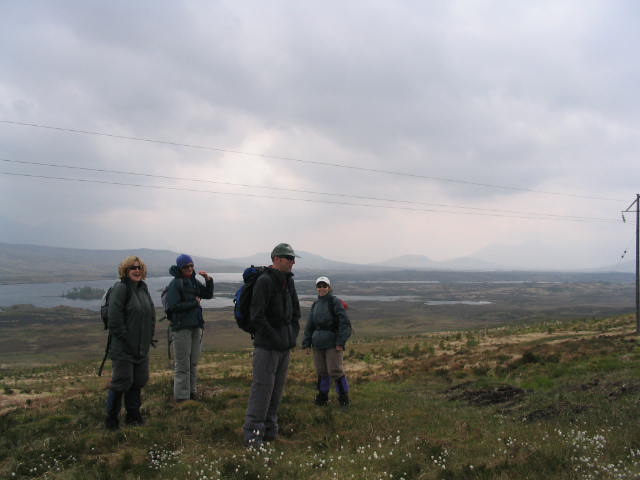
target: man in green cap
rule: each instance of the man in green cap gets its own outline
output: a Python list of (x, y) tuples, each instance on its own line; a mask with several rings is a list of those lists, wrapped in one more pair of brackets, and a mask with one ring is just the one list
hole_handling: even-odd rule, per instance
[(263, 442), (275, 440), (278, 434), (278, 409), (283, 392), (288, 369), (291, 349), (295, 347), (299, 330), (300, 306), (294, 283), (292, 269), (297, 256), (289, 244), (280, 243), (271, 252), (272, 263), (256, 281), (253, 290), (250, 309), (250, 318), (254, 330), (253, 379), (243, 432), (243, 442), (245, 446), (259, 448)]

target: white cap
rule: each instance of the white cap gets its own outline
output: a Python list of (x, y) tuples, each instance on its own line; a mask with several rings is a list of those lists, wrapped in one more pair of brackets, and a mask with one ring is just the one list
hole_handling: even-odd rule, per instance
[(323, 282), (330, 286), (331, 286), (331, 284), (329, 278), (325, 276), (321, 276), (316, 279), (315, 283), (316, 287), (318, 283)]

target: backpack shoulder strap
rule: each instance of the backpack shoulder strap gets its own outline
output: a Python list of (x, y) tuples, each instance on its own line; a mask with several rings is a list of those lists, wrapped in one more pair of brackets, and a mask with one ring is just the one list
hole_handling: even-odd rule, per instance
[(334, 318), (336, 317), (335, 306), (335, 302), (337, 301), (337, 297), (333, 296), (335, 295), (330, 295), (329, 305), (329, 309), (331, 314)]
[(183, 302), (185, 300), (184, 289), (184, 284), (185, 280), (184, 277), (180, 277), (176, 279), (180, 281), (178, 283), (179, 287), (178, 288), (180, 297)]
[(125, 285), (125, 292), (126, 292), (125, 296), (125, 300), (124, 305), (126, 305), (129, 301), (131, 297), (131, 288), (128, 284), (127, 286), (125, 279), (121, 279), (120, 282), (121, 283)]
[(184, 291), (184, 278), (182, 277), (175, 277), (173, 281), (169, 283), (165, 288), (165, 290), (168, 290), (171, 284), (174, 281), (177, 281), (178, 286), (178, 290), (181, 302), (182, 300), (183, 302), (185, 298)]
[(335, 305), (335, 301), (340, 301), (336, 296), (331, 294), (331, 298), (329, 300), (329, 310), (332, 316), (334, 323), (334, 328), (337, 332), (339, 328), (339, 319), (336, 314)]

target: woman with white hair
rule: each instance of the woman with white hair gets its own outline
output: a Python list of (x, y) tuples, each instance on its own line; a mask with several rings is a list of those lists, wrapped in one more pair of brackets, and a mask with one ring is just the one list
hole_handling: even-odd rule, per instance
[(332, 380), (335, 384), (339, 403), (343, 408), (349, 406), (349, 386), (343, 368), (343, 355), (346, 343), (351, 334), (351, 325), (345, 309), (346, 304), (333, 294), (330, 279), (325, 276), (318, 277), (315, 283), (318, 293), (318, 298), (312, 305), (308, 321), (306, 325), (302, 344), (303, 348), (313, 347), (313, 353), (314, 363), (317, 375), (317, 394), (315, 400), (316, 405), (325, 406), (328, 402), (328, 397)]

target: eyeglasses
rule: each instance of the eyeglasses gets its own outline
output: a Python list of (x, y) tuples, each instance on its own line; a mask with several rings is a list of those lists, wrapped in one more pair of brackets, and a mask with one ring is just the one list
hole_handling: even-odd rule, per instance
[(142, 270), (142, 266), (137, 265), (137, 266), (136, 265), (129, 267), (130, 272), (132, 270), (136, 271), (134, 270)]
[(194, 268), (194, 264), (190, 264), (183, 266), (182, 269), (190, 269)]
[(329, 285), (324, 283), (320, 283), (315, 286), (318, 288), (329, 288)]
[(295, 257), (294, 256), (286, 255), (281, 255), (278, 257), (283, 258), (289, 261), (294, 261), (295, 259)]

